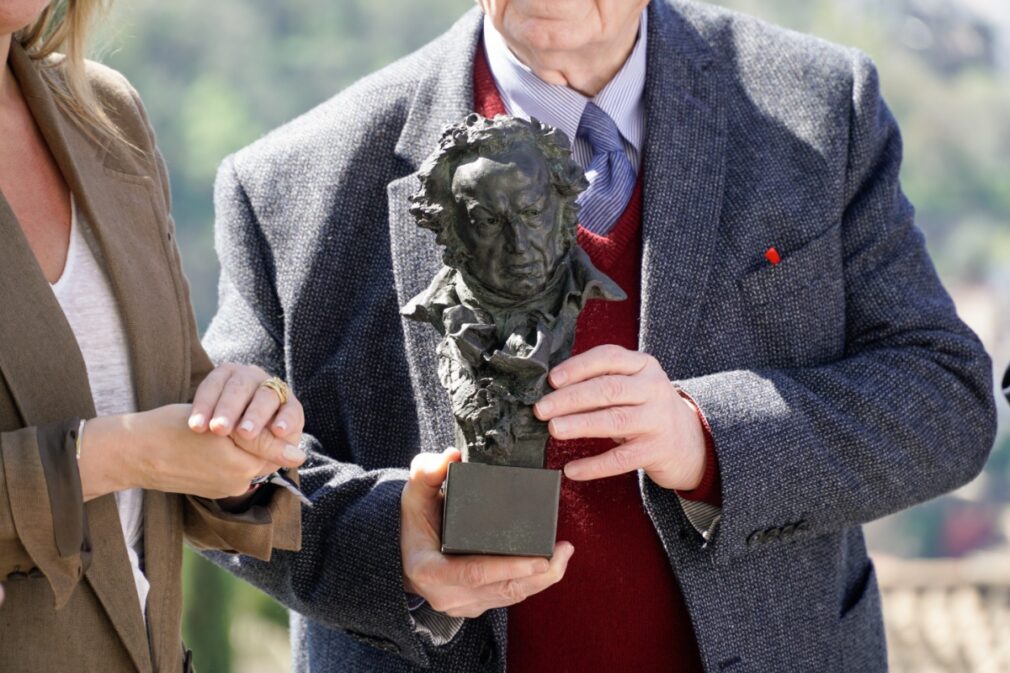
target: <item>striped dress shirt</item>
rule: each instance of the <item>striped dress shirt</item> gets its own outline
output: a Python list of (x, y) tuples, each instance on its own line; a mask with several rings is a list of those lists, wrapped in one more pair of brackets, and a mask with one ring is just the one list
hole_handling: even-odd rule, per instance
[(586, 104), (591, 101), (613, 119), (621, 134), (625, 151), (637, 174), (639, 169), (642, 144), (645, 136), (645, 113), (643, 97), (646, 74), (647, 11), (642, 11), (638, 37), (631, 53), (619, 71), (595, 97), (590, 98), (566, 86), (550, 84), (544, 81), (514, 55), (488, 17), (484, 16), (483, 27), (484, 46), (492, 74), (506, 110), (510, 115), (525, 118), (533, 117), (564, 132), (572, 142), (574, 159), (585, 170), (592, 160), (592, 149), (586, 140), (577, 138), (577, 131)]

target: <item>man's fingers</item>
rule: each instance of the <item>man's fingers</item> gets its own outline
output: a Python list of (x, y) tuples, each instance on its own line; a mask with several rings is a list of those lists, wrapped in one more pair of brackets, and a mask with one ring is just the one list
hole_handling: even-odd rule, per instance
[(523, 578), (547, 572), (550, 563), (545, 558), (526, 557), (488, 556), (472, 555), (474, 556), (444, 556), (445, 562), (432, 569), (433, 580), (445, 584), (473, 589), (514, 579)]
[(245, 437), (249, 439), (255, 438), (278, 411), (280, 404), (277, 394), (271, 390), (257, 386), (251, 400), (246, 408), (241, 420), (238, 424), (237, 431)]
[(491, 609), (514, 605), (554, 585), (563, 578), (575, 548), (568, 542), (558, 542), (555, 546), (555, 551), (545, 570), (525, 577), (511, 578), (482, 586), (476, 592), (470, 591), (460, 594), (460, 604), (450, 606), (444, 611), (453, 616), (476, 617)]
[(199, 433), (206, 430), (217, 403), (225, 384), (231, 376), (231, 368), (227, 365), (223, 365), (214, 369), (201, 383), (196, 391), (188, 424), (192, 430)]
[(549, 382), (556, 389), (606, 374), (625, 375), (632, 375), (641, 371), (654, 359), (650, 355), (610, 344), (595, 347), (572, 357), (558, 365), (549, 374)]
[(552, 437), (561, 440), (580, 438), (623, 438), (637, 435), (649, 429), (644, 406), (616, 406), (594, 411), (552, 418), (548, 424), (548, 429)]
[(449, 463), (460, 460), (460, 454), (457, 448), (448, 448), (440, 454), (430, 453), (421, 453), (414, 457), (411, 463), (408, 487), (414, 486), (422, 496), (433, 497), (437, 494), (446, 477)]
[(279, 410), (271, 425), (271, 430), (275, 436), (282, 438), (288, 437), (294, 434), (301, 434), (304, 428), (305, 419), (304, 414), (304, 410), (300, 402), (294, 396), (289, 395), (287, 401)]
[(615, 447), (599, 455), (568, 462), (564, 467), (565, 476), (575, 481), (585, 481), (620, 475), (639, 469), (646, 468), (650, 462), (650, 457), (644, 444), (632, 441)]
[(541, 420), (546, 421), (556, 417), (618, 405), (637, 405), (645, 403), (649, 396), (649, 389), (636, 377), (621, 375), (602, 375), (561, 388), (544, 396), (534, 407), (535, 415)]
[(226, 382), (218, 400), (209, 424), (210, 431), (222, 436), (229, 434), (237, 425), (242, 414), (249, 405), (263, 379), (258, 379), (257, 375), (244, 368), (233, 373)]

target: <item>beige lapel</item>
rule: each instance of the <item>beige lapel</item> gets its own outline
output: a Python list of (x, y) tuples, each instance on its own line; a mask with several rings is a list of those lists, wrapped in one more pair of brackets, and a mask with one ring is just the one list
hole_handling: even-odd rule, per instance
[[(179, 281), (170, 269), (171, 249), (167, 226), (159, 214), (165, 210), (159, 188), (145, 172), (141, 156), (123, 148), (114, 152), (93, 142), (61, 112), (30, 58), (15, 43), (11, 52), (10, 63), (43, 135), (94, 234), (96, 251), (109, 277), (122, 317), (130, 349), (133, 380), (139, 409), (145, 410), (182, 400), (189, 387), (188, 352)], [(93, 540), (93, 562), (86, 575), (140, 671), (152, 671), (148, 641), (130, 571), (113, 496), (108, 496), (87, 504)], [(164, 614), (177, 590), (180, 552), (175, 497), (149, 491), (145, 498), (145, 570), (153, 585), (149, 601), (149, 618), (156, 659), (169, 654), (163, 647), (178, 648), (178, 642), (165, 642), (179, 633), (175, 615)], [(33, 305), (39, 324), (21, 339), (37, 339), (38, 357), (29, 362), (44, 363), (50, 381), (67, 380), (67, 370), (76, 375), (76, 398), (83, 394), (90, 408), (74, 412), (80, 415), (94, 414), (79, 351), (58, 305), (30, 254), (13, 254), (4, 245), (0, 255), (0, 267), (6, 266), (4, 257), (22, 257), (35, 267), (31, 294), (48, 297)], [(38, 374), (15, 372), (13, 388)], [(4, 226), (21, 234), (10, 213)]]

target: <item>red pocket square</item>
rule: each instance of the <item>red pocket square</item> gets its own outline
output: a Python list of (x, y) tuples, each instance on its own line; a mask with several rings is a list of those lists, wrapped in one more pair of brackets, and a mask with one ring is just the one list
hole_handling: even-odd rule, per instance
[(765, 258), (774, 266), (779, 264), (781, 261), (781, 257), (779, 253), (775, 247), (770, 247), (764, 254)]

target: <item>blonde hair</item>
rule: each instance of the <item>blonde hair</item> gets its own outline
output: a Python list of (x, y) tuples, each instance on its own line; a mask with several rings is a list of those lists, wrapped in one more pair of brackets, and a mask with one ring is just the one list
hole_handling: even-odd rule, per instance
[[(107, 10), (108, 0), (52, 0), (34, 22), (17, 33), (15, 37), (32, 59), (40, 62), (49, 59), (41, 70), (44, 79), (52, 91), (58, 105), (72, 118), (87, 135), (99, 142), (112, 139), (131, 146), (103, 108), (87, 78), (85, 70), (85, 60), (92, 23)], [(62, 68), (62, 76), (56, 76), (53, 70), (57, 62)], [(61, 52), (65, 57), (57, 61), (48, 58)]]

